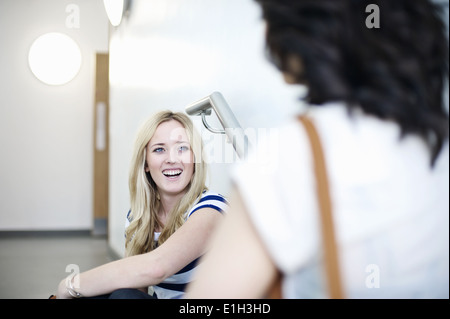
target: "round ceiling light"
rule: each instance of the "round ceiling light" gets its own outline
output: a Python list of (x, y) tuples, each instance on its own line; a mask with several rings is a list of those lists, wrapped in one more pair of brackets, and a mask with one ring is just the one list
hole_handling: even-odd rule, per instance
[(61, 85), (66, 83), (73, 79), (79, 72), (82, 58), (80, 48), (74, 40), (65, 34), (53, 32), (54, 33), (47, 33), (37, 38), (33, 43), (29, 51), (28, 61), (31, 70), (36, 77), (43, 82), (50, 85)]

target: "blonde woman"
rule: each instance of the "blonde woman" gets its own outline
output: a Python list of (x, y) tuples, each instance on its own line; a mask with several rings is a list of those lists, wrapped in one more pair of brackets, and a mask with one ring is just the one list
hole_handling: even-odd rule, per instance
[[(224, 196), (207, 191), (206, 185), (206, 165), (202, 158), (202, 142), (189, 117), (183, 114), (165, 111), (157, 114), (145, 122), (137, 136), (132, 157), (129, 182), (131, 208), (126, 218), (126, 258), (112, 262), (69, 278), (62, 280), (58, 288), (57, 298), (91, 297), (118, 298), (181, 298), (200, 257), (204, 254), (211, 234), (227, 206)], [(153, 294), (147, 294), (147, 288), (153, 286)]]

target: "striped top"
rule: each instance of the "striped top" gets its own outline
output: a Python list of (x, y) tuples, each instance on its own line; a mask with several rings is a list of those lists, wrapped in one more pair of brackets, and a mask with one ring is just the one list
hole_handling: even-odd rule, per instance
[[(183, 297), (186, 286), (190, 281), (200, 258), (200, 256), (175, 274), (167, 278), (162, 282), (152, 287), (158, 299), (177, 299)], [(228, 206), (228, 204), (224, 196), (208, 191), (204, 191), (199, 198), (194, 206), (190, 210), (185, 213), (185, 221), (193, 214), (200, 209), (205, 208), (211, 208), (221, 213), (225, 212)], [(128, 227), (132, 218), (130, 212), (128, 212), (126, 222), (126, 227)], [(160, 234), (155, 232), (154, 236), (154, 240), (157, 241)]]

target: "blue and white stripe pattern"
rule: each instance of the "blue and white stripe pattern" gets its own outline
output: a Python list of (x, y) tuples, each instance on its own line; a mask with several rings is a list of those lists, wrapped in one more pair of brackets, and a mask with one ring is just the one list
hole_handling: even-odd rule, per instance
[[(200, 258), (197, 258), (175, 274), (165, 280), (159, 284), (153, 287), (153, 289), (159, 299), (173, 299), (182, 298), (187, 285), (190, 281)], [(226, 211), (228, 204), (225, 198), (220, 194), (204, 191), (198, 201), (185, 215), (186, 220), (193, 214), (200, 209), (207, 208), (211, 208), (222, 213)]]
[(204, 191), (200, 197), (200, 199), (186, 214), (186, 220), (194, 213), (198, 210), (204, 208), (211, 208), (223, 213), (225, 212), (228, 206), (228, 204), (226, 200), (222, 195), (214, 193), (208, 191)]
[[(175, 299), (183, 297), (186, 286), (190, 281), (200, 258), (200, 256), (175, 274), (167, 278), (162, 282), (152, 287), (158, 299)], [(219, 194), (208, 191), (204, 191), (197, 202), (190, 210), (185, 213), (185, 220), (186, 220), (197, 211), (204, 208), (211, 208), (223, 214), (226, 210), (228, 206), (228, 202), (226, 201), (225, 197)], [(129, 225), (130, 221), (129, 213), (128, 212), (126, 224)], [(159, 233), (155, 233), (155, 241), (159, 237)]]

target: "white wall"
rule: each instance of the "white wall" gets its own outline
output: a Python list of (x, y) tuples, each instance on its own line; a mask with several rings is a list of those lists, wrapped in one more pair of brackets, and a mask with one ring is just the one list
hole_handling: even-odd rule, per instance
[[(251, 0), (141, 0), (133, 2), (130, 16), (112, 33), (110, 45), (110, 108), (110, 188), (109, 245), (117, 254), (124, 254), (124, 221), (129, 207), (128, 172), (133, 140), (138, 127), (150, 114), (163, 109), (184, 111), (185, 106), (215, 91), (221, 91), (243, 128), (255, 129), (274, 126), (288, 115), (298, 110), (296, 99), (300, 93), (299, 87), (290, 87), (284, 84), (280, 75), (264, 56), (264, 28), (259, 7)], [(193, 118), (209, 149), (211, 165), (210, 189), (227, 195), (230, 188), (229, 171), (230, 167), (229, 154), (234, 154), (231, 146), (225, 143), (223, 137), (210, 135), (203, 127), (199, 119)], [(211, 125), (218, 126), (217, 120), (212, 120)]]
[[(102, 0), (0, 0), (0, 160), (0, 230), (43, 230), (90, 229), (92, 224), (92, 181), (93, 175), (92, 141), (95, 51), (108, 51), (108, 23)], [(81, 70), (74, 80), (63, 86), (49, 86), (36, 79), (28, 67), (28, 49), (37, 37), (48, 32), (63, 32), (72, 37), (80, 46), (83, 60)], [(68, 14), (65, 7), (69, 4), (76, 4), (80, 10), (80, 28), (69, 28), (65, 25)]]

